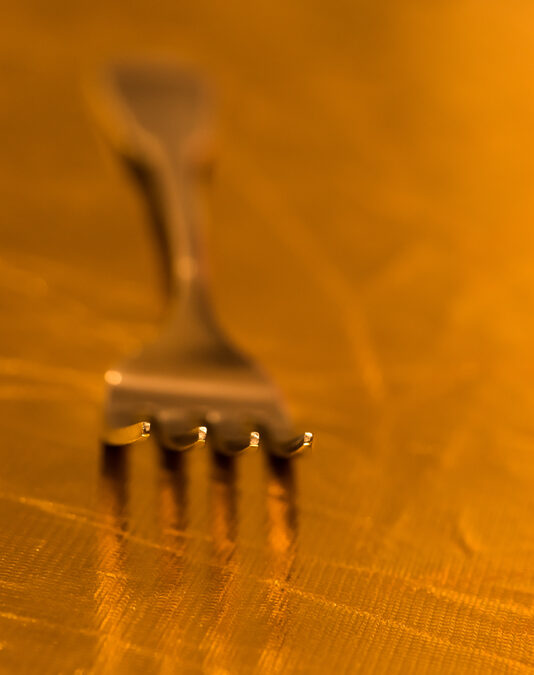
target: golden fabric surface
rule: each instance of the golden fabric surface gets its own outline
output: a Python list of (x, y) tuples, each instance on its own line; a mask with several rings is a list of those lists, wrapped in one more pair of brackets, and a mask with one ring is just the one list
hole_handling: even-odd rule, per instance
[[(3, 8), (0, 32), (0, 235), (0, 358), (2, 414), (0, 493), (0, 671), (8, 673), (342, 673), (524, 672), (534, 669), (534, 266), (534, 6), (529, 2), (344, 2), (192, 2), (24, 0)], [(257, 452), (240, 458), (235, 467), (214, 465), (206, 450), (164, 465), (151, 441), (103, 457), (98, 441), (104, 371), (156, 331), (162, 303), (141, 204), (93, 129), (80, 83), (111, 57), (157, 54), (200, 64), (219, 89), (219, 158), (208, 231), (218, 311), (231, 334), (268, 368), (286, 395), (300, 428), (316, 431), (316, 448), (284, 472), (274, 472)]]

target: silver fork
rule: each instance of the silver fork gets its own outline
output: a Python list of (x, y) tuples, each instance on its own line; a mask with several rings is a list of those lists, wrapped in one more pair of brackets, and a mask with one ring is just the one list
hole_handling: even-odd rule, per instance
[(260, 443), (271, 453), (287, 457), (297, 454), (312, 443), (312, 433), (296, 435), (277, 389), (260, 367), (233, 345), (223, 333), (215, 317), (210, 300), (200, 233), (201, 207), (198, 193), (209, 173), (210, 95), (204, 83), (191, 71), (170, 65), (143, 64), (114, 66), (103, 86), (105, 106), (97, 109), (98, 117), (112, 145), (138, 182), (146, 200), (153, 229), (163, 261), (169, 298), (167, 319), (158, 339), (105, 375), (108, 391), (103, 440), (110, 445), (122, 445), (148, 435), (151, 423), (161, 446), (182, 451), (208, 439), (216, 452), (233, 455)]

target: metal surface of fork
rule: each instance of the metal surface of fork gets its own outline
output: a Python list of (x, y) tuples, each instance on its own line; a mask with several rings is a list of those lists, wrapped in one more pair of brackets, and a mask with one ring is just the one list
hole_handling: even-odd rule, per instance
[(311, 444), (313, 434), (296, 435), (275, 386), (258, 365), (234, 346), (222, 332), (215, 318), (209, 297), (200, 231), (201, 203), (199, 192), (209, 173), (210, 97), (205, 84), (191, 71), (170, 65), (143, 64), (115, 66), (101, 87), (103, 105), (97, 109), (98, 117), (114, 149), (126, 164), (142, 191), (148, 207), (152, 227), (163, 261), (169, 297), (168, 315), (158, 339), (105, 375), (108, 388), (104, 442), (118, 445), (147, 435), (151, 423), (160, 443), (167, 448), (186, 449), (207, 436), (216, 451), (231, 454), (261, 443), (271, 453), (290, 457)]

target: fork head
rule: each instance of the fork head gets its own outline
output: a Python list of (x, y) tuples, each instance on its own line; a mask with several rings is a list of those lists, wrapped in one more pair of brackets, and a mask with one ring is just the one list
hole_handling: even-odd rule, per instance
[[(215, 453), (234, 455), (261, 443), (269, 453), (285, 457), (299, 454), (312, 443), (312, 433), (295, 435), (289, 418), (275, 385), (257, 364), (223, 341), (207, 344), (180, 341), (177, 335), (172, 343), (165, 335), (116, 368), (107, 372), (105, 377), (108, 388), (105, 441), (112, 445), (114, 438), (125, 438), (116, 430), (148, 422), (160, 445), (168, 449), (187, 450), (208, 440)], [(147, 435), (146, 427), (137, 426), (138, 437)]]

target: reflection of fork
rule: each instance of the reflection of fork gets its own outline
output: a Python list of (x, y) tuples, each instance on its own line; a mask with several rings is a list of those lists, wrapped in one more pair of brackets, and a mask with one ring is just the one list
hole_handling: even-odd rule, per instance
[(217, 323), (210, 303), (199, 232), (200, 209), (197, 195), (209, 168), (207, 145), (209, 126), (209, 98), (206, 88), (195, 75), (178, 67), (146, 64), (142, 66), (120, 66), (113, 68), (107, 88), (107, 109), (113, 117), (101, 118), (115, 148), (140, 184), (147, 202), (154, 230), (164, 261), (170, 299), (168, 320), (159, 338), (105, 376), (109, 387), (105, 441), (110, 444), (121, 444), (145, 435), (150, 427), (142, 421), (151, 421), (162, 445), (182, 450), (204, 439), (207, 431), (216, 451), (231, 454), (258, 444), (260, 436), (269, 452), (285, 456), (296, 454), (312, 443), (312, 433), (296, 436), (275, 386), (257, 365), (229, 342)]

